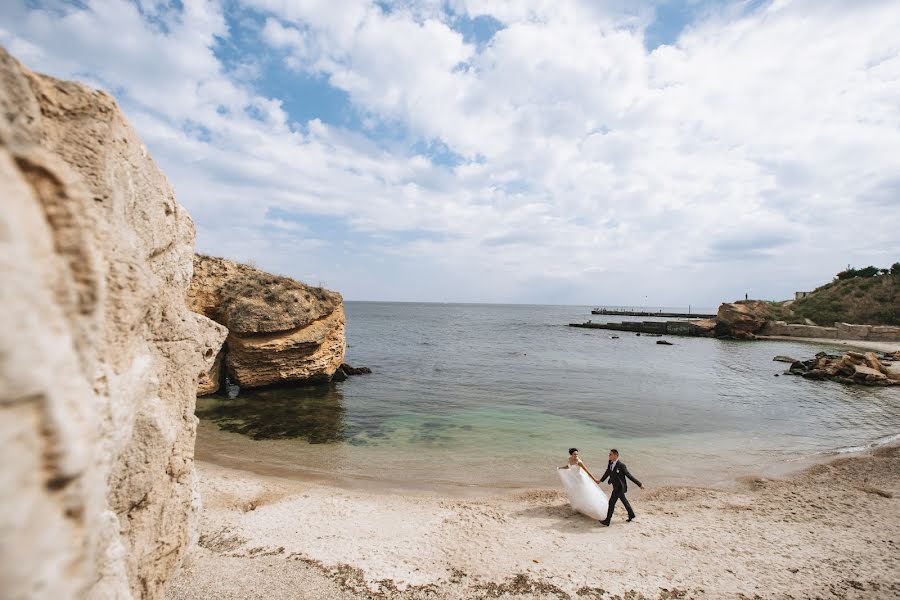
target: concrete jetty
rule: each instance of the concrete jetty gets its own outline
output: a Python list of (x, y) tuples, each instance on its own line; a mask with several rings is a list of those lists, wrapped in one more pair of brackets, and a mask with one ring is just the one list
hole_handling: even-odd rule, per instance
[(617, 309), (595, 308), (590, 313), (597, 315), (628, 316), (653, 317), (687, 319), (712, 319), (716, 318), (716, 314), (689, 313), (662, 312), (640, 311)]
[(623, 331), (661, 335), (673, 335), (697, 337), (712, 337), (714, 333), (715, 323), (704, 320), (700, 321), (685, 321), (635, 321), (615, 323), (594, 323), (590, 321), (583, 323), (570, 323), (569, 327)]

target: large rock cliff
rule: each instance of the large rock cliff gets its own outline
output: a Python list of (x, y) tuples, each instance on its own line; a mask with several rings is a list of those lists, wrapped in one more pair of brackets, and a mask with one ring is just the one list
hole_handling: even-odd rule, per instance
[(231, 380), (241, 386), (254, 387), (284, 383), (304, 383), (330, 380), (342, 363), (345, 349), (343, 298), (338, 293), (304, 284), (289, 278), (273, 275), (243, 264), (219, 258), (197, 255), (194, 264), (194, 275), (188, 298), (191, 309), (227, 327), (229, 332), (224, 349), (224, 361), (217, 359), (218, 366), (204, 377), (201, 393), (211, 393), (216, 390), (222, 374), (219, 369), (224, 368)]
[(225, 336), (224, 328), (186, 309), (185, 298), (192, 274), (194, 228), (190, 217), (176, 201), (172, 189), (110, 96), (75, 83), (61, 81), (29, 72), (0, 48), (0, 267), (2, 277), (0, 323), (0, 583), (3, 598), (160, 598), (190, 539), (198, 500), (192, 467), (196, 424), (194, 409), (198, 375), (209, 368)]

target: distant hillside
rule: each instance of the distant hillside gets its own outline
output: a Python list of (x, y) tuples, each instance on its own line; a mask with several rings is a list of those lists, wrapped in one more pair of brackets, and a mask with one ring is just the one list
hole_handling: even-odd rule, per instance
[(773, 318), (794, 323), (802, 323), (807, 319), (819, 325), (830, 325), (835, 322), (878, 325), (900, 325), (900, 263), (896, 263), (889, 269), (879, 269), (875, 267), (860, 269), (849, 269), (838, 274), (833, 281), (816, 289), (806, 297), (798, 300), (771, 303)]

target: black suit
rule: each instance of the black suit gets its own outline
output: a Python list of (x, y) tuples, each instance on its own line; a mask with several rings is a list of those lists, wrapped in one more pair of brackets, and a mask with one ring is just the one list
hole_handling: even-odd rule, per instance
[(611, 460), (604, 474), (600, 480), (601, 482), (609, 479), (609, 483), (613, 486), (613, 491), (609, 500), (608, 511), (606, 522), (610, 522), (614, 511), (616, 502), (621, 500), (628, 513), (629, 519), (636, 517), (633, 510), (625, 495), (627, 492), (627, 480), (629, 479), (640, 487), (643, 485), (635, 478), (629, 472), (626, 465), (619, 461), (616, 462), (615, 468), (611, 470), (613, 463)]

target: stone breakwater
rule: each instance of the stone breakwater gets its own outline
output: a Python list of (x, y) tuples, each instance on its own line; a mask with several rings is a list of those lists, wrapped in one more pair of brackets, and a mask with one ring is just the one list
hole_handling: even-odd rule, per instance
[(791, 324), (781, 321), (769, 321), (759, 330), (758, 335), (765, 336), (781, 336), (866, 341), (876, 341), (889, 342), (900, 341), (900, 327), (894, 326), (859, 325), (843, 323), (834, 323), (833, 327), (798, 324)]
[(198, 255), (194, 258), (194, 275), (188, 294), (188, 303), (191, 309), (225, 326), (228, 331), (227, 340), (208, 372), (202, 377), (198, 395), (204, 395), (216, 392), (225, 376), (240, 386), (248, 388), (279, 384), (313, 383), (329, 381), (338, 373), (339, 378), (351, 373), (341, 370), (345, 351), (345, 316), (341, 294), (323, 288), (310, 286), (292, 279), (267, 273), (250, 266), (220, 258)]
[(2, 310), (0, 314), (0, 469), (0, 586), (3, 598), (161, 598), (193, 535), (199, 502), (193, 466), (196, 421), (194, 411), (198, 376), (210, 367), (225, 336), (225, 328), (187, 309), (185, 298), (192, 273), (194, 228), (190, 218), (113, 99), (102, 91), (32, 73), (0, 48), (0, 255)]
[(900, 342), (900, 326), (859, 325), (835, 322), (832, 327), (803, 324), (789, 324), (783, 321), (771, 321), (768, 303), (753, 300), (733, 303), (724, 303), (720, 306), (715, 319), (707, 319), (664, 321), (637, 321), (614, 323), (571, 323), (571, 327), (591, 328), (652, 334), (740, 339), (753, 339), (759, 336), (810, 338), (880, 342)]

